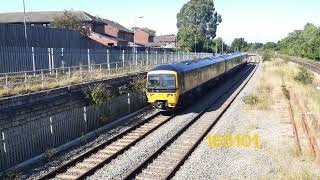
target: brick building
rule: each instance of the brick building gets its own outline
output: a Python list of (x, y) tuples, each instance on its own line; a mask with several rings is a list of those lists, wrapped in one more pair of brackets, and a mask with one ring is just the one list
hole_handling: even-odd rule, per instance
[[(94, 40), (105, 45), (110, 46), (128, 46), (129, 42), (133, 42), (134, 37), (134, 33), (130, 30), (119, 24), (113, 21), (93, 16), (85, 12), (81, 11), (68, 11), (69, 14), (76, 17), (78, 19), (83, 23), (83, 27), (88, 27), (91, 33), (89, 37)], [(39, 12), (26, 12), (26, 18), (27, 16), (26, 22), (28, 26), (34, 26), (53, 27), (53, 23), (55, 19), (64, 16), (66, 12), (64, 11), (41, 11)], [(24, 12), (15, 12), (13, 13), (0, 13), (0, 24), (24, 24)]]
[(167, 35), (155, 36), (154, 38), (154, 42), (155, 44), (159, 44), (162, 46), (160, 47), (167, 48), (176, 48), (177, 44), (176, 46), (176, 35), (172, 34), (171, 35)]
[(140, 28), (136, 28), (134, 32), (134, 42), (137, 44), (145, 46), (146, 45), (149, 43), (153, 42), (153, 40), (154, 36), (151, 35), (147, 32)]

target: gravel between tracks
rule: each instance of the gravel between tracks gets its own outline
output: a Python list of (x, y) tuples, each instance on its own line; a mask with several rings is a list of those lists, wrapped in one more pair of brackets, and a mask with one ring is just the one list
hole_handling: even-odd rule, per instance
[(173, 179), (177, 180), (184, 179), (257, 179), (282, 178), (286, 179), (290, 178), (297, 179), (319, 176), (320, 172), (315, 163), (294, 157), (292, 152), (293, 142), (292, 126), (289, 117), (283, 98), (279, 98), (271, 111), (259, 112), (248, 109), (242, 100), (245, 95), (250, 94), (256, 87), (257, 82), (261, 73), (262, 66), (261, 65), (251, 80), (218, 122), (212, 129), (209, 134), (213, 135), (216, 134), (253, 134), (257, 133), (259, 136), (261, 147), (260, 149), (251, 148), (209, 148), (207, 140), (203, 140), (176, 174)]

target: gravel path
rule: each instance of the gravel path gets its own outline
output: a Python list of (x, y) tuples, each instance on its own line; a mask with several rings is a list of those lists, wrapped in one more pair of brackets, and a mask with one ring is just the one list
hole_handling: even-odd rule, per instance
[(138, 165), (145, 159), (154, 152), (171, 137), (186, 124), (199, 112), (202, 110), (204, 105), (215, 100), (217, 97), (217, 95), (222, 93), (226, 86), (230, 84), (234, 78), (223, 85), (218, 88), (211, 90), (209, 94), (202, 98), (193, 106), (189, 108), (183, 114), (176, 117), (142, 140), (133, 147), (128, 150), (123, 154), (116, 159), (112, 161), (99, 170), (95, 172), (95, 174), (86, 179), (123, 179), (128, 172), (132, 170)]
[[(302, 177), (313, 177), (317, 175), (319, 178), (320, 172), (318, 167), (312, 162), (304, 163), (304, 161), (293, 156), (292, 150), (293, 142), (292, 127), (287, 109), (287, 103), (283, 97), (279, 95), (279, 98), (270, 111), (255, 111), (248, 109), (242, 100), (244, 96), (251, 93), (256, 88), (256, 84), (261, 74), (261, 65), (257, 72), (209, 134), (213, 135), (216, 134), (258, 134), (261, 148), (257, 149), (253, 147), (247, 148), (239, 148), (235, 147), (229, 148), (209, 148), (206, 139), (201, 143), (192, 154), (176, 174), (173, 179), (177, 180), (184, 179), (243, 179), (280, 178), (289, 179), (287, 178), (299, 179)], [(296, 171), (299, 174), (295, 175)], [(311, 170), (306, 172), (304, 170)]]

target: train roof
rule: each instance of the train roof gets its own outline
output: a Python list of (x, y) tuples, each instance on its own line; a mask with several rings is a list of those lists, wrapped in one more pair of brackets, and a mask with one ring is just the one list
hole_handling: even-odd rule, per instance
[(238, 57), (245, 55), (247, 53), (232, 53), (230, 54), (214, 56), (209, 58), (205, 58), (196, 60), (192, 60), (184, 61), (177, 63), (171, 64), (167, 64), (159, 65), (152, 69), (153, 70), (167, 70), (179, 72), (183, 72), (199, 68), (213, 64), (223, 61), (227, 61), (232, 59)]

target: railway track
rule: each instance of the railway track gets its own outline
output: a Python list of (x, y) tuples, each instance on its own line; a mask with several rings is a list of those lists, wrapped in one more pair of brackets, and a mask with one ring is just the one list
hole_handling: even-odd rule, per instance
[(292, 57), (294, 58), (290, 58), (290, 61), (298, 64), (315, 72), (319, 74), (320, 74), (320, 64), (315, 62), (312, 62), (304, 61), (298, 58)]
[(158, 110), (157, 112), (153, 114), (142, 122), (130, 128), (116, 136), (105, 142), (99, 145), (80, 155), (59, 167), (51, 171), (39, 178), (39, 180), (49, 179), (53, 178), (62, 179), (83, 179), (93, 173), (98, 169), (112, 160), (134, 145), (139, 141), (154, 131), (175, 116), (166, 116), (162, 115)]
[[(167, 122), (175, 117), (177, 115), (169, 116), (165, 116), (160, 113), (161, 112), (157, 112), (152, 115), (142, 122), (112, 138), (104, 143), (99, 145), (80, 155), (66, 163), (40, 177), (41, 180), (46, 179), (83, 179), (93, 174), (97, 170), (107, 164), (133, 146), (142, 139), (148, 135), (156, 130)], [(203, 121), (198, 121), (202, 123), (193, 125), (195, 121), (201, 117), (212, 104), (210, 104), (202, 111), (197, 115), (192, 117), (191, 121), (175, 135), (175, 137), (185, 131), (187, 131), (188, 127), (192, 126), (193, 134), (192, 132), (189, 134), (194, 135), (194, 138), (191, 137), (193, 143), (195, 140), (199, 143), (202, 140), (198, 138), (204, 136), (206, 131), (203, 131), (204, 128), (210, 129), (213, 120), (209, 118)], [(140, 165), (135, 171), (131, 172), (128, 178), (135, 176), (139, 171), (139, 167), (144, 167), (144, 165)], [(191, 146), (197, 147), (192, 143), (188, 143), (180, 147), (184, 147), (186, 148)], [(242, 79), (251, 69), (247, 69), (241, 76)], [(232, 87), (236, 85), (238, 81), (237, 81), (227, 90), (231, 91)], [(146, 163), (150, 161), (151, 156), (144, 162)], [(177, 155), (182, 153), (176, 154), (173, 150), (171, 153)], [(225, 111), (228, 107), (224, 107)], [(171, 158), (176, 159), (175, 156)], [(175, 167), (179, 167), (178, 165)], [(164, 147), (160, 148), (163, 149)]]
[[(221, 117), (248, 82), (251, 78), (255, 72), (258, 66), (252, 66), (251, 68), (246, 70), (240, 77), (240, 78), (229, 87), (224, 94), (219, 97), (216, 101), (210, 104), (187, 124), (186, 126), (179, 131), (170, 139), (159, 148), (156, 152), (151, 155), (143, 162), (127, 175), (125, 179), (168, 179), (172, 178), (182, 165), (189, 156), (201, 142), (207, 134)], [(250, 75), (247, 77), (248, 73)], [(236, 86), (242, 84), (238, 87)]]

